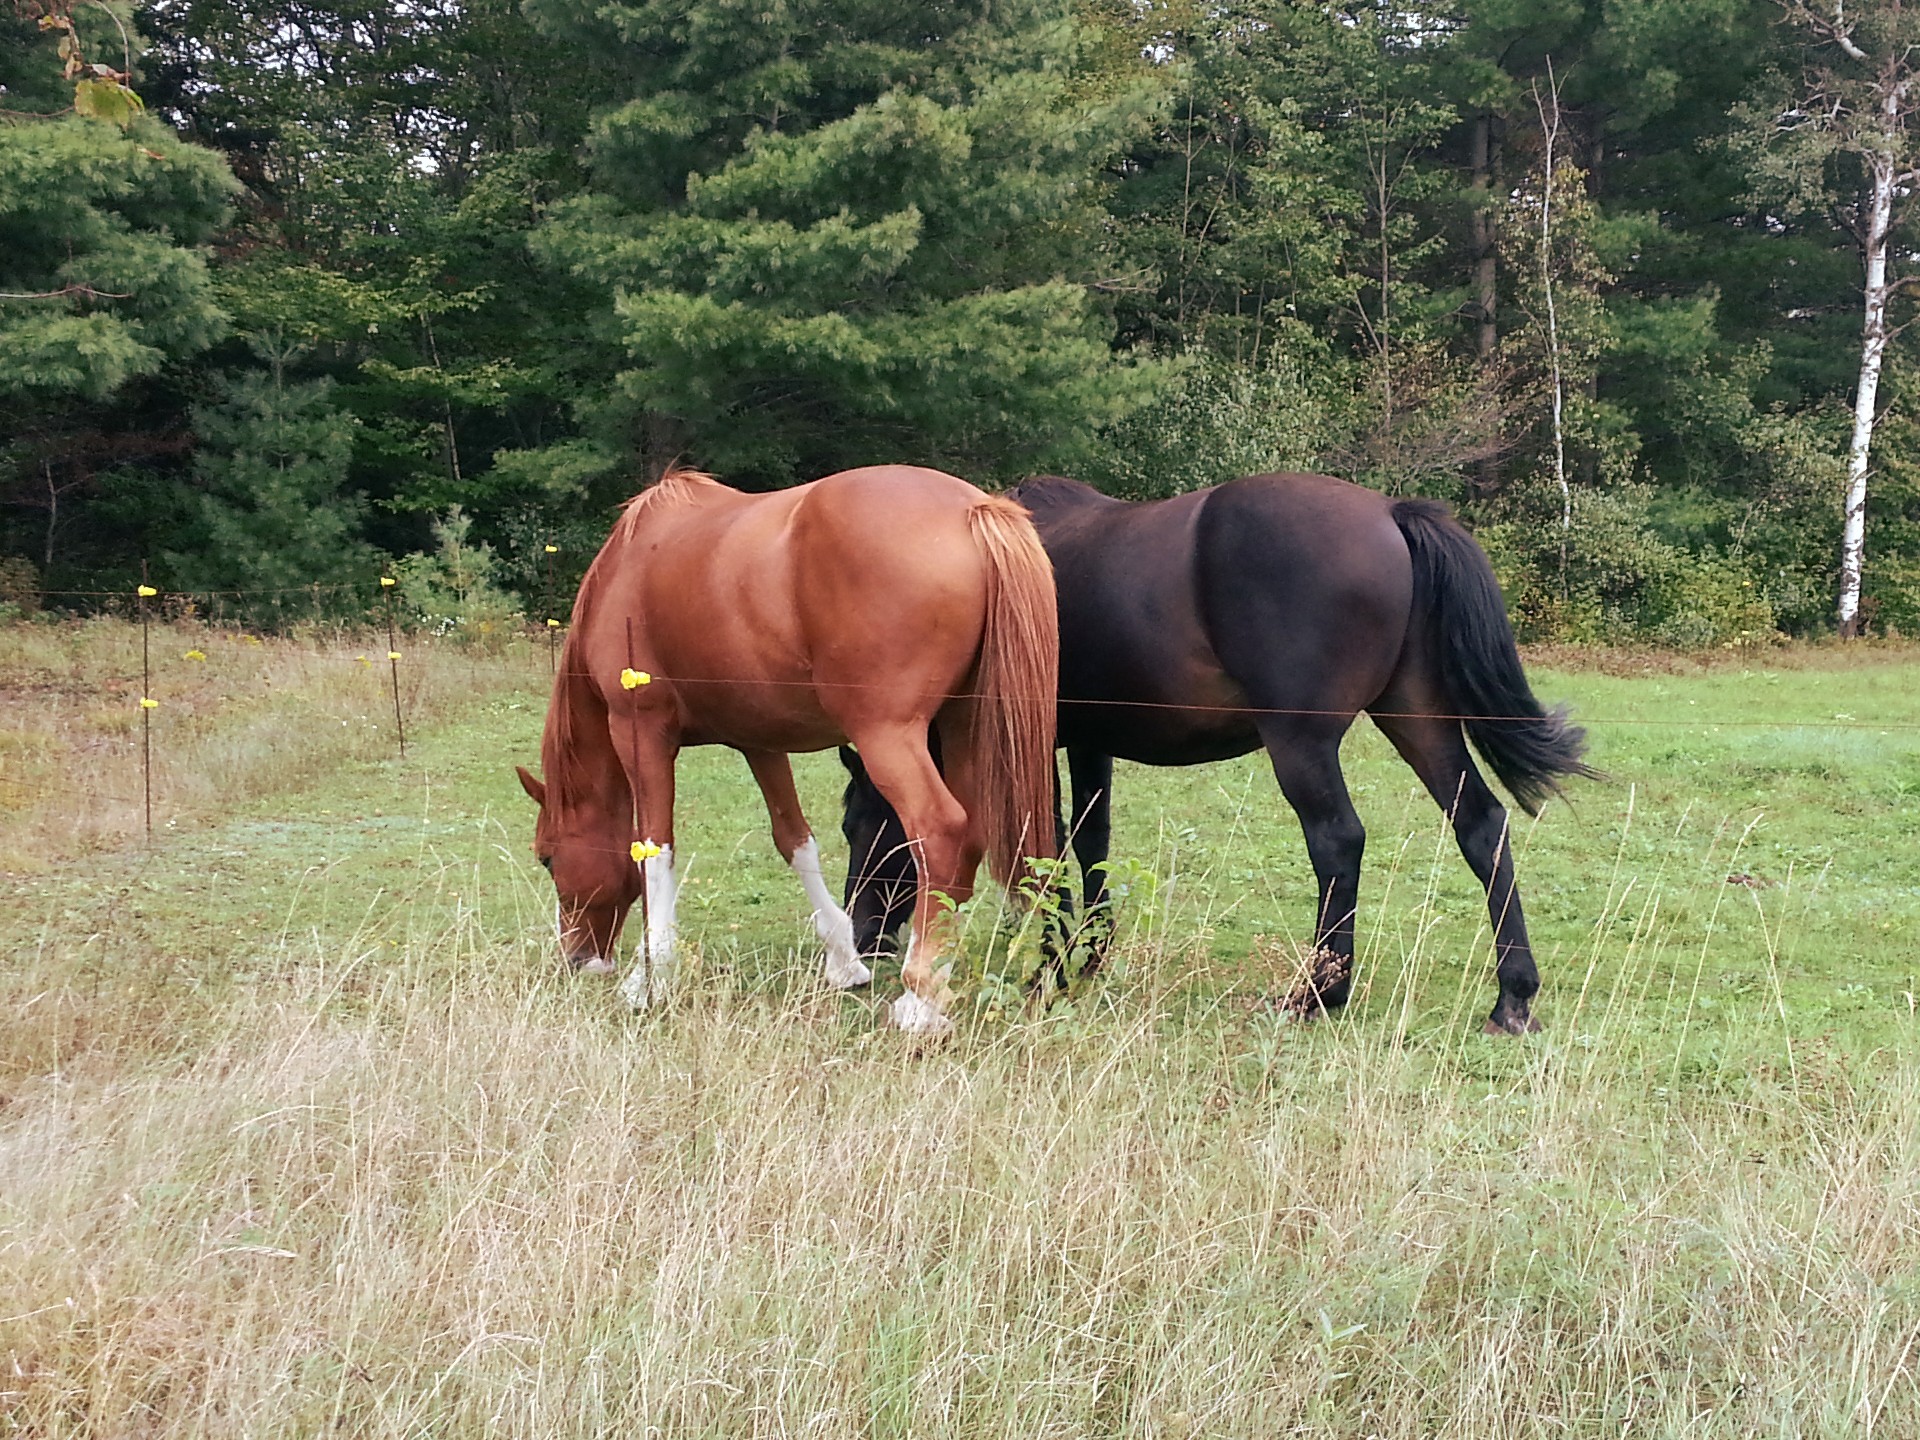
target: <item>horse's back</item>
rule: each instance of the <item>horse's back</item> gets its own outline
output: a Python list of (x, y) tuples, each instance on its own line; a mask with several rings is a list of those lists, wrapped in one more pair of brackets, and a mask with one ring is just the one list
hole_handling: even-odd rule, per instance
[(1330, 476), (1259, 475), (1158, 501), (1130, 504), (1106, 498), (1075, 482), (1046, 480), (1016, 493), (1031, 506), (1056, 571), (1061, 605), (1061, 731), (1062, 741), (1153, 764), (1196, 763), (1247, 752), (1261, 743), (1250, 712), (1270, 708), (1360, 709), (1386, 687), (1402, 649), (1411, 597), (1410, 558), (1385, 496)]
[(998, 502), (955, 476), (911, 466), (878, 466), (843, 472), (787, 490), (755, 495), (702, 484), (666, 501), (635, 530), (643, 658), (664, 675), (731, 677), (748, 688), (686, 682), (676, 688), (692, 735), (737, 744), (793, 749), (817, 748), (841, 739), (847, 714), (865, 702), (901, 703), (885, 692), (944, 695), (958, 691), (978, 651), (986, 605), (986, 571), (970, 525), (974, 509)]
[(1061, 613), (1060, 734), (1062, 741), (1156, 765), (1193, 763), (1245, 753), (1258, 739), (1241, 712), (1247, 699), (1215, 651), (1204, 621), (1196, 564), (1199, 517), (1211, 491), (1192, 492), (1160, 501), (1132, 504), (1110, 500), (1075, 482), (1048, 482), (1046, 489), (1023, 486), (1015, 496), (1030, 504), (1055, 571)]

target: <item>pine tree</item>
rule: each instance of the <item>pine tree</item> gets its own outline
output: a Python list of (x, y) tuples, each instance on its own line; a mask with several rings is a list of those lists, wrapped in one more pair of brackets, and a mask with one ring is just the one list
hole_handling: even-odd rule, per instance
[(360, 582), (373, 563), (372, 552), (358, 536), (365, 500), (341, 494), (352, 456), (356, 421), (333, 404), (329, 380), (287, 383), (281, 356), (266, 371), (243, 372), (230, 379), (224, 401), (194, 410), (194, 424), (199, 443), (194, 469), (203, 489), (196, 499), (193, 546), (166, 555), (171, 571), (182, 588), (291, 594), (308, 585)]
[(599, 419), (636, 440), (653, 466), (681, 453), (741, 481), (777, 484), (851, 464), (914, 459), (982, 476), (1068, 462), (1094, 426), (1142, 397), (1149, 374), (1111, 351), (1111, 324), (1089, 286), (1103, 278), (1101, 169), (1150, 114), (1152, 93), (1136, 79), (1108, 84), (1080, 68), (1087, 36), (1056, 4), (896, 6), (883, 0), (782, 0), (752, 9), (678, 0), (541, 0), (534, 13), (596, 60), (609, 101), (592, 138), (593, 193), (560, 209), (536, 243), (548, 259), (605, 288), (611, 302), (607, 330), (620, 355), (616, 402)]
[(68, 16), (79, 29), (40, 32), (23, 11), (0, 11), (0, 93), (7, 97), (7, 117), (0, 121), (0, 398), (19, 406), (68, 397), (102, 401), (135, 377), (152, 374), (171, 358), (197, 353), (218, 338), (224, 327), (201, 251), (225, 216), (234, 181), (217, 156), (181, 142), (162, 126), (139, 115), (131, 90), (91, 74), (96, 61), (75, 81), (87, 41), (103, 41)]
[(140, 42), (121, 6), (41, 2), (0, 6), (0, 387), (0, 502), (6, 506), (0, 544), (31, 551), (57, 587), (71, 549), (100, 547), (100, 528), (83, 522), (90, 499), (119, 465), (164, 451), (171, 441), (126, 422), (152, 386), (140, 383), (211, 345), (226, 330), (203, 250), (225, 216), (234, 181), (218, 157), (185, 143), (143, 113), (130, 84)]

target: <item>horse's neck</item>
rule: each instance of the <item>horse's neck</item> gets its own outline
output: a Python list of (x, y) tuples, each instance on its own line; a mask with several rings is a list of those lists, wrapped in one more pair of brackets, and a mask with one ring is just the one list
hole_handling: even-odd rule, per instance
[(561, 808), (576, 811), (603, 808), (611, 813), (632, 809), (627, 776), (609, 730), (609, 715), (607, 703), (590, 677), (563, 664), (554, 692), (543, 762), (549, 785), (556, 788)]

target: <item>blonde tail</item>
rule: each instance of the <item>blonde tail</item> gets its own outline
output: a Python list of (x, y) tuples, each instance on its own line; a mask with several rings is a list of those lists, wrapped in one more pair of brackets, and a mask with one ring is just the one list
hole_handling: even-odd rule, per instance
[(987, 566), (988, 605), (979, 661), (971, 738), (991, 870), (1000, 884), (1012, 886), (1028, 857), (1050, 859), (1055, 855), (1055, 722), (1058, 687), (1058, 615), (1053, 570), (1028, 514), (1014, 502), (995, 497), (975, 505), (969, 520)]

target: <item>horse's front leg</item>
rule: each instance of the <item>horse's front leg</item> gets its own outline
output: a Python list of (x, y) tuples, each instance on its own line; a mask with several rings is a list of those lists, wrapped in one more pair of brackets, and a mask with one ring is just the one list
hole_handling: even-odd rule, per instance
[(1089, 957), (1080, 974), (1093, 976), (1106, 959), (1114, 925), (1108, 901), (1106, 867), (1110, 852), (1112, 757), (1076, 747), (1067, 748), (1072, 820), (1069, 839), (1082, 875), (1084, 917), (1075, 938), (1087, 948)]
[(761, 790), (768, 811), (776, 846), (799, 880), (812, 910), (813, 927), (825, 948), (825, 975), (830, 985), (843, 991), (870, 983), (871, 970), (860, 960), (850, 917), (832, 897), (824, 879), (818, 844), (800, 807), (787, 754), (772, 751), (743, 751)]
[(677, 966), (677, 881), (674, 862), (674, 771), (678, 740), (657, 724), (626, 724), (616, 716), (610, 721), (612, 737), (635, 795), (636, 832), (631, 852), (641, 871), (642, 931), (633, 967), (619, 988), (621, 996), (636, 1010), (663, 1003), (670, 995)]

